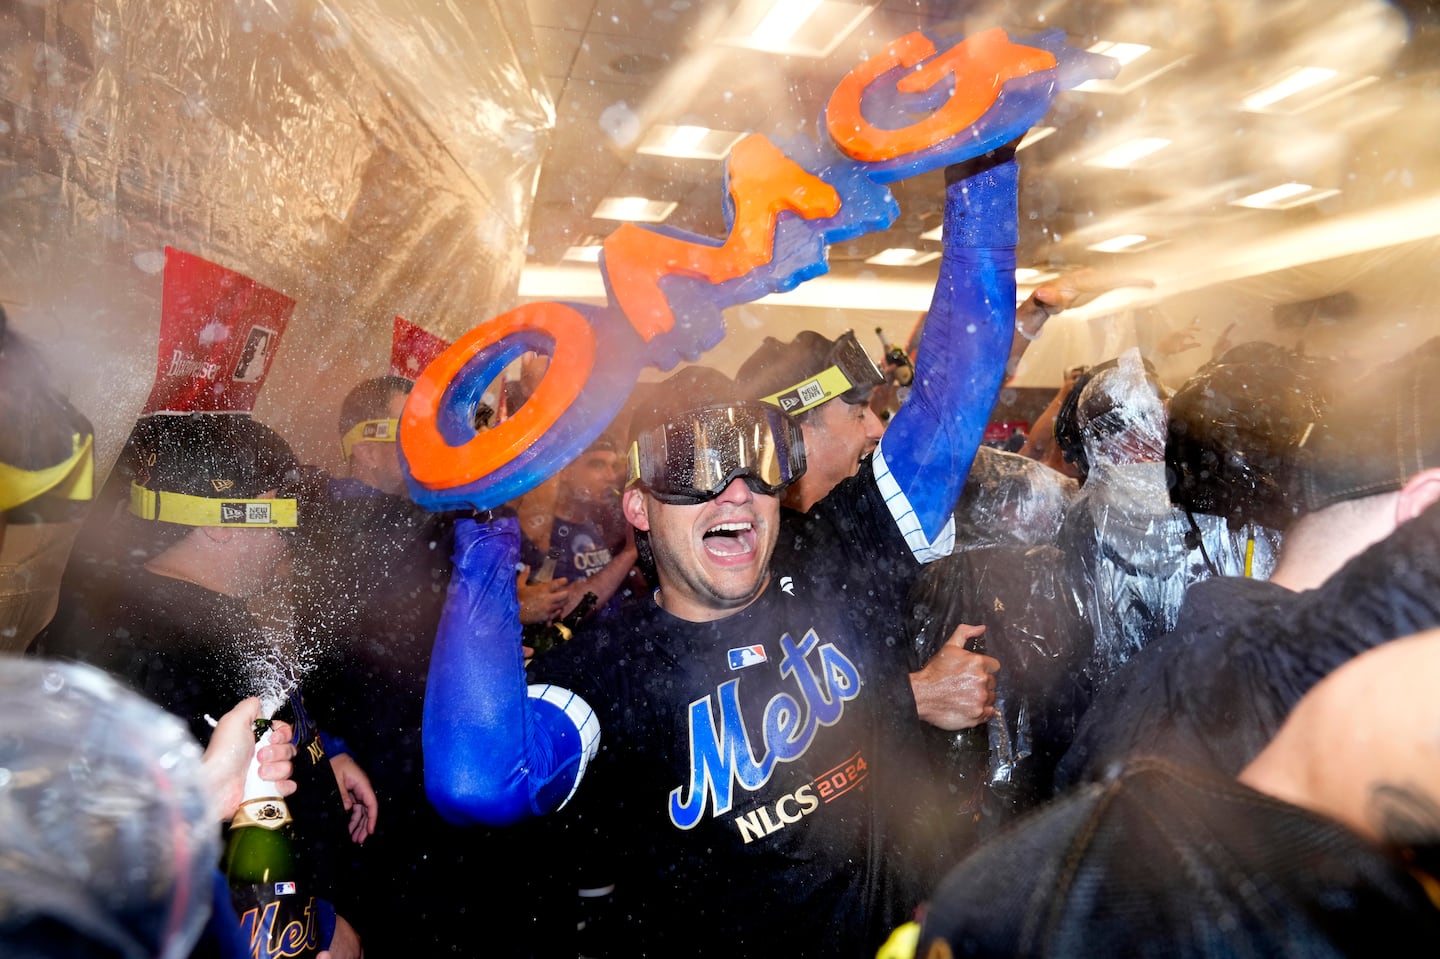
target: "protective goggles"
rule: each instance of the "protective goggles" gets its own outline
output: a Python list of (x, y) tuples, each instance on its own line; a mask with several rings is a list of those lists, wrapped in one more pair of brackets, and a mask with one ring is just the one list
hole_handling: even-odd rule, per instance
[(792, 415), (798, 415), (837, 397), (851, 404), (865, 403), (873, 389), (884, 382), (884, 376), (860, 344), (852, 331), (847, 331), (835, 343), (826, 360), (826, 366), (822, 371), (766, 397), (761, 401), (775, 406)]
[(397, 442), (399, 419), (383, 419), (365, 420), (356, 424), (342, 438), (342, 447), (345, 458), (349, 458), (354, 445), (361, 442)]
[(295, 528), (298, 524), (298, 504), (295, 498), (218, 499), (178, 493), (151, 490), (131, 482), (129, 512), (142, 519), (199, 527)]
[(689, 411), (670, 422), (643, 431), (630, 447), (627, 486), (638, 483), (664, 504), (693, 505), (715, 498), (736, 478), (744, 478), (751, 491), (774, 496), (805, 473), (804, 447), (800, 429), (790, 416), (770, 406), (752, 402), (711, 406)]

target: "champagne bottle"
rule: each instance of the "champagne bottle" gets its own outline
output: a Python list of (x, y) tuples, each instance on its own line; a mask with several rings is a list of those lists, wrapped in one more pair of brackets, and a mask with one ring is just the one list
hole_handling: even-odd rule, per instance
[[(983, 779), (988, 767), (990, 740), (987, 722), (976, 726), (954, 732), (954, 748), (970, 767), (966, 772), (966, 776), (977, 776)], [(965, 642), (965, 647), (968, 651), (982, 655), (986, 654), (985, 635), (982, 633), (971, 637)]]
[(901, 347), (888, 341), (881, 327), (876, 327), (876, 332), (881, 342), (883, 351), (886, 377), (899, 387), (909, 387), (913, 381), (914, 370), (909, 357)]
[(320, 926), (317, 901), (298, 876), (292, 842), (292, 820), (288, 806), (271, 783), (260, 779), (258, 750), (270, 742), (271, 732), (269, 719), (256, 720), (256, 755), (252, 756), (240, 805), (230, 824), (221, 865), (231, 889), (232, 902), (240, 919), (242, 937), (249, 945), (251, 959), (295, 959), (319, 955)]
[(597, 594), (587, 591), (571, 612), (561, 619), (545, 624), (531, 624), (522, 628), (524, 644), (531, 647), (537, 655), (547, 651), (559, 643), (569, 640), (583, 619), (591, 612), (598, 600)]

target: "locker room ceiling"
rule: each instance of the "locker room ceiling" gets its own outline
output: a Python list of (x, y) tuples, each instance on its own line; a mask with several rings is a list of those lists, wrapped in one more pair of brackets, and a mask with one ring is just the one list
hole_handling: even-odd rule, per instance
[[(529, 276), (596, 275), (594, 264), (565, 260), (570, 248), (599, 242), (620, 224), (593, 215), (606, 196), (640, 196), (676, 204), (665, 225), (717, 238), (724, 236), (720, 159), (678, 159), (641, 152), (642, 140), (660, 125), (694, 125), (722, 131), (812, 135), (825, 102), (844, 73), (886, 43), (916, 29), (946, 28), (968, 34), (999, 25), (1015, 38), (1058, 27), (1076, 47), (1108, 42), (1149, 47), (1100, 90), (1065, 92), (1042, 123), (1056, 131), (1022, 149), (1020, 267), (1052, 273), (1091, 267), (1113, 276), (1142, 276), (1156, 283), (1154, 290), (1125, 289), (1102, 300), (1123, 304), (1430, 236), (1440, 230), (1440, 171), (1429, 158), (1440, 114), (1434, 12), (1430, 3), (1369, 0), (1008, 0), (1001, 2), (894, 0), (824, 4), (831, 23), (858, 18), (853, 30), (823, 56), (754, 51), (726, 43), (747, 8), (741, 0), (527, 0), (544, 75), (556, 104), (556, 127), (538, 183), (530, 236)], [(905, 268), (865, 262), (887, 247), (938, 251), (938, 240), (921, 236), (940, 225), (942, 174), (933, 172), (892, 185), (902, 213), (892, 228), (831, 248), (829, 277), (863, 279), (878, 299), (909, 309), (911, 293), (933, 282), (935, 262)], [(1301, 71), (1323, 80), (1306, 91), (1263, 105), (1245, 100)], [(1123, 167), (1096, 165), (1105, 150), (1145, 138), (1164, 147)], [(1262, 210), (1237, 201), (1281, 184), (1302, 184), (1307, 191)], [(1147, 239), (1119, 253), (1093, 248), (1125, 234)], [(564, 288), (537, 288), (531, 280), (529, 293), (554, 298)]]

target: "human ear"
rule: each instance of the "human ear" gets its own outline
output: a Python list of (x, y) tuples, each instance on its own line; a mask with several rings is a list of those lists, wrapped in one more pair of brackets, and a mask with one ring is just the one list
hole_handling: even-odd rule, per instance
[(627, 521), (637, 530), (646, 531), (650, 530), (650, 522), (648, 516), (648, 501), (643, 491), (635, 486), (625, 490), (622, 495), (622, 511)]
[(1396, 524), (1416, 518), (1430, 506), (1440, 500), (1440, 469), (1427, 469), (1411, 477), (1401, 489), (1396, 506)]

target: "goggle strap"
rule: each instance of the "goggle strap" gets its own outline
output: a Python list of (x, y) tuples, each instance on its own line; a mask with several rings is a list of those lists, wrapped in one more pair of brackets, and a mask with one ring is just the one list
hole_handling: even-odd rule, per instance
[(131, 482), (129, 512), (142, 519), (198, 527), (279, 528), (295, 528), (298, 524), (298, 505), (294, 498), (242, 499), (222, 499), (151, 490)]
[(348, 460), (354, 445), (361, 442), (397, 442), (399, 420), (395, 418), (364, 420), (357, 423), (344, 435), (341, 441), (344, 457)]
[(638, 442), (632, 440), (627, 455), (627, 474), (626, 489), (640, 481), (640, 455)]

